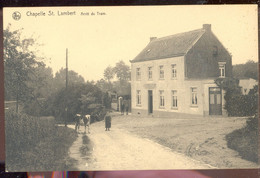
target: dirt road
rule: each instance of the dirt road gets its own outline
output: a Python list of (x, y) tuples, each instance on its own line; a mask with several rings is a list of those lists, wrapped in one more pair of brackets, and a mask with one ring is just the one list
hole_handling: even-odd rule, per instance
[[(104, 126), (104, 122), (100, 122), (91, 125), (91, 133), (84, 136), (82, 126), (81, 128), (79, 136), (72, 146), (70, 150), (70, 156), (74, 159), (78, 160), (77, 164), (78, 170), (132, 170), (163, 169), (205, 169), (214, 168), (209, 165), (204, 164), (192, 159), (178, 153), (173, 152), (168, 148), (160, 145), (150, 140), (143, 138), (137, 137), (126, 131), (116, 127), (112, 127), (111, 131), (105, 131)], [(84, 151), (84, 146), (82, 146), (84, 138), (90, 138), (88, 140), (93, 147), (93, 150), (89, 150), (90, 154), (82, 155), (82, 147)]]

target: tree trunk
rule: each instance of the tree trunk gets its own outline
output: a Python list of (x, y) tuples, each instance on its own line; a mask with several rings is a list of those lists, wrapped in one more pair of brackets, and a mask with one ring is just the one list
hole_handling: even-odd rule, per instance
[(18, 92), (17, 90), (16, 99), (16, 113), (18, 113), (18, 103), (19, 97)]

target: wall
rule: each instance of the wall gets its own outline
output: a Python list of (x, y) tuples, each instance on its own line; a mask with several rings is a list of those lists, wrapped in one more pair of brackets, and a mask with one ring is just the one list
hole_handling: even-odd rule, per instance
[[(232, 75), (232, 60), (230, 55), (228, 52), (221, 43), (211, 31), (208, 31), (203, 35), (189, 51), (186, 55), (185, 57), (186, 67), (186, 77), (189, 78), (203, 78), (201, 79), (210, 78), (215, 78), (220, 76), (218, 62), (226, 62), (226, 77), (231, 77)], [(214, 55), (215, 47), (217, 47), (217, 55)]]
[(253, 89), (254, 86), (259, 84), (258, 83), (256, 80), (255, 80), (251, 78), (247, 78), (249, 79), (239, 79), (239, 86), (243, 88), (240, 89), (242, 90), (242, 94), (244, 95), (249, 94), (247, 93), (251, 90), (249, 89)]
[[(153, 90), (153, 110), (163, 111), (178, 112), (178, 111), (171, 109), (171, 90), (177, 90), (179, 95), (184, 94), (180, 91), (183, 87), (184, 75), (183, 68), (184, 70), (184, 59), (182, 55), (181, 57), (169, 58), (157, 60), (147, 61), (135, 63), (132, 63), (132, 71), (131, 76), (132, 80), (131, 82), (132, 108), (132, 112), (142, 110), (142, 112), (146, 112), (148, 115), (148, 90)], [(159, 90), (164, 90), (165, 96), (169, 101), (164, 103), (166, 104), (164, 109), (159, 109)], [(177, 75), (177, 79), (171, 79), (171, 65), (176, 63)], [(141, 89), (141, 95), (142, 99), (141, 100), (142, 102), (140, 106), (137, 106), (137, 100), (136, 91)], [(164, 79), (159, 79), (159, 68), (160, 64), (164, 66)], [(148, 67), (153, 66), (153, 80), (148, 80)], [(141, 81), (136, 81), (136, 68), (141, 68)]]

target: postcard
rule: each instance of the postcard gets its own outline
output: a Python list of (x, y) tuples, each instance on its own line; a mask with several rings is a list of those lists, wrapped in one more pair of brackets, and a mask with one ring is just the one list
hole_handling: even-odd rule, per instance
[(41, 7), (4, 8), (3, 12), (5, 112), (5, 127), (6, 171), (16, 172), (29, 171), (128, 170), (217, 169), (259, 168), (258, 157), (258, 5), (225, 5), (203, 6), (118, 6)]

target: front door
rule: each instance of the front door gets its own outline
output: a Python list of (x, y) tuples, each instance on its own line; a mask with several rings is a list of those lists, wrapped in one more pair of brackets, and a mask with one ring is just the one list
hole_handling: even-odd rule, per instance
[(209, 115), (222, 115), (222, 100), (221, 89), (218, 87), (210, 87), (209, 90)]
[(148, 90), (148, 114), (152, 114), (153, 112), (153, 95), (152, 90)]

